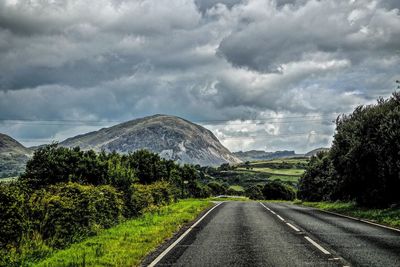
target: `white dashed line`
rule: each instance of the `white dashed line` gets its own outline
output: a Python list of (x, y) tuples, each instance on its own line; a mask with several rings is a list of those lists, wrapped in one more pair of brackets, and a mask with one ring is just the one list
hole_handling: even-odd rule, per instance
[(330, 255), (331, 253), (325, 249), (313, 240), (307, 236), (305, 236), (305, 239), (308, 241), (317, 248), (323, 253), (327, 255)]
[(206, 213), (196, 222), (188, 229), (174, 242), (165, 250), (155, 259), (147, 266), (152, 267), (153, 267), (170, 251), (189, 233), (194, 227), (198, 224), (213, 210), (221, 204), (223, 203), (221, 202), (212, 208)]
[(286, 223), (287, 225), (293, 229), (298, 232), (300, 232), (300, 230), (296, 227), (293, 225), (289, 223)]

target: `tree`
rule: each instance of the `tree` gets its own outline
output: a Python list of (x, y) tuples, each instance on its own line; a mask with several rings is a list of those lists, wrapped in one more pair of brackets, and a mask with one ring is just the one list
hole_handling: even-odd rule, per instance
[(308, 164), (304, 173), (299, 181), (299, 189), (297, 194), (298, 198), (303, 200), (310, 201), (314, 201), (331, 200), (335, 198), (336, 183), (334, 179), (332, 162), (329, 156), (328, 152), (321, 152), (312, 157)]

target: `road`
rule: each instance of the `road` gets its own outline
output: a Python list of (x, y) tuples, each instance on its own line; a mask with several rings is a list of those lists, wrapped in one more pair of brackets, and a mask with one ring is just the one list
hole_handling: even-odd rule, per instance
[(213, 210), (200, 222), (155, 265), (157, 266), (351, 266), (400, 266), (400, 233), (390, 230), (322, 212), (315, 209), (280, 203), (236, 202), (232, 201), (223, 203)]

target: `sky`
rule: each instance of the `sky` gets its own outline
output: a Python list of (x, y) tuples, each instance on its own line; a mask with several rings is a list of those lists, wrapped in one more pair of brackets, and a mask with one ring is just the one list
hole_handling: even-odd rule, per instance
[(400, 0), (138, 0), (134, 1), (122, 0), (1, 0), (0, 5), (0, 132), (10, 135), (27, 146), (49, 143), (140, 117), (156, 114), (166, 114), (178, 116), (200, 124), (211, 130), (227, 148), (233, 151), (256, 149), (269, 151), (292, 150), (302, 153), (317, 147), (328, 147), (332, 142), (337, 115), (351, 112), (356, 106), (375, 103), (378, 97), (388, 98), (396, 89), (395, 79), (400, 79)]

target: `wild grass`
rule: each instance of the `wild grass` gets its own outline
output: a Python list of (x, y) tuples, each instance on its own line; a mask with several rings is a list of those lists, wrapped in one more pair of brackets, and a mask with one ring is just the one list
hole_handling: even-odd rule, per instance
[(230, 188), (228, 189), (231, 189), (237, 191), (244, 192), (244, 188), (242, 186), (238, 185), (232, 185), (228, 187)]
[(257, 168), (259, 167), (248, 170), (244, 168), (239, 168), (237, 169), (241, 171), (254, 172), (259, 172), (276, 175), (280, 175), (285, 176), (283, 175), (296, 176), (300, 176), (304, 173), (304, 169), (279, 169), (263, 167), (264, 168)]
[(284, 175), (286, 176), (278, 175), (273, 175), (269, 177), (269, 180), (279, 180), (285, 182), (287, 182), (298, 183), (299, 179), (299, 176), (290, 176)]
[(382, 209), (378, 209), (358, 207), (355, 203), (351, 202), (302, 202), (298, 201), (294, 204), (299, 204), (324, 210), (335, 212), (342, 214), (347, 215), (358, 218), (363, 219), (393, 227), (400, 228), (400, 208), (398, 207)]
[(211, 202), (206, 200), (190, 199), (191, 200), (182, 200), (176, 203), (166, 206), (145, 214), (135, 219), (129, 220), (112, 228), (105, 230), (98, 235), (87, 239), (81, 243), (73, 244), (70, 248), (60, 251), (34, 266), (122, 266), (138, 266), (145, 256), (159, 245), (169, 238), (185, 224), (193, 220), (205, 209), (213, 205)]

